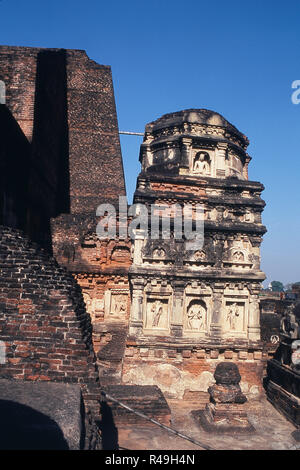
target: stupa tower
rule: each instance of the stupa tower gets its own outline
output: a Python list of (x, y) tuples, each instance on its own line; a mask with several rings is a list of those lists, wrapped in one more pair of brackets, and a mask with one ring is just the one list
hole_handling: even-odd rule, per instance
[[(198, 364), (203, 371), (203, 362), (213, 358), (224, 360), (224, 352), (229, 359), (246, 358), (250, 360), (261, 357), (259, 300), (258, 295), (265, 276), (260, 267), (260, 245), (266, 229), (262, 224), (261, 215), (265, 204), (260, 195), (264, 188), (261, 183), (248, 180), (248, 165), (251, 159), (247, 153), (248, 139), (218, 113), (204, 109), (190, 109), (165, 115), (146, 125), (144, 138), (140, 152), (141, 172), (138, 177), (134, 201), (147, 206), (149, 215), (148, 227), (140, 230), (134, 242), (133, 264), (130, 269), (132, 296), (128, 343), (131, 349), (124, 364), (125, 377), (134, 355), (135, 368), (143, 356), (158, 357), (157, 350), (161, 350), (160, 362), (171, 363), (183, 353), (183, 357), (199, 359)], [(190, 249), (189, 241), (176, 235), (172, 209), (175, 203), (178, 207), (202, 205), (204, 216), (204, 243), (201, 249)], [(165, 239), (162, 230), (156, 239), (151, 238), (151, 205), (153, 213), (153, 205), (159, 206), (162, 219), (171, 215), (171, 238)]]

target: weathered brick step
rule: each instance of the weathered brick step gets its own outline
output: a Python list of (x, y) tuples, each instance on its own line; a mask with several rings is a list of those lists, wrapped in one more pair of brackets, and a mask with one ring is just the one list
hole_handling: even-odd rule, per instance
[[(170, 409), (160, 389), (156, 386), (119, 385), (110, 385), (106, 386), (102, 385), (103, 390), (113, 397), (136, 411), (140, 412), (164, 424), (169, 424), (170, 422), (171, 414)], [(125, 409), (119, 404), (112, 401), (108, 397), (107, 402), (112, 412), (115, 423), (131, 423), (147, 425), (155, 425), (150, 422)]]

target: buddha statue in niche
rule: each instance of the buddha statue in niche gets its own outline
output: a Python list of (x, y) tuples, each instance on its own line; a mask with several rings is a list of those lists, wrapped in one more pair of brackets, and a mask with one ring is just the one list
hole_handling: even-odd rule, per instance
[(199, 152), (195, 155), (193, 163), (193, 172), (196, 173), (206, 175), (210, 174), (210, 170), (209, 155), (205, 152)]

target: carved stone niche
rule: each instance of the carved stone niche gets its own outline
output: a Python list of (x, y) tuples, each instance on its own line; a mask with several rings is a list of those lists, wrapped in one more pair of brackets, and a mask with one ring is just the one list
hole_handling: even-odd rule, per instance
[(243, 179), (243, 165), (240, 158), (236, 153), (229, 149), (228, 156), (226, 172), (226, 176), (234, 176), (240, 179)]
[(160, 283), (155, 285), (152, 285), (145, 290), (143, 308), (143, 330), (145, 335), (170, 335), (170, 324), (172, 300), (172, 289), (168, 286), (162, 286)]
[(142, 249), (143, 263), (149, 265), (169, 265), (173, 263), (177, 253), (175, 246), (174, 239), (168, 240), (168, 244), (160, 240), (148, 240), (144, 248)]
[(251, 258), (247, 249), (245, 249), (242, 242), (238, 242), (237, 244), (228, 249), (227, 253), (223, 262), (224, 268), (229, 268), (241, 270), (242, 269), (244, 270), (251, 269), (253, 265)]
[(198, 334), (205, 333), (207, 329), (207, 307), (205, 303), (202, 299), (198, 299), (194, 298), (189, 302), (185, 316), (184, 329), (186, 331), (188, 331), (193, 334)]
[(156, 164), (161, 164), (165, 162), (172, 161), (177, 161), (180, 157), (180, 150), (178, 147), (169, 145), (168, 147), (158, 149), (152, 152), (153, 154), (153, 163)]
[(189, 259), (184, 260), (184, 264), (194, 268), (203, 268), (211, 266), (215, 265), (214, 264), (214, 260), (210, 259), (208, 259), (207, 250), (197, 250), (191, 254), (189, 258)]
[(177, 160), (180, 156), (180, 152), (179, 148), (170, 146), (167, 150), (167, 159), (170, 160)]
[(94, 314), (95, 319), (97, 322), (97, 319), (103, 319), (104, 315), (104, 299), (102, 298), (95, 298), (93, 302)]
[(244, 214), (240, 217), (241, 222), (252, 223), (254, 222), (254, 215), (250, 210), (246, 210)]
[(232, 215), (232, 210), (227, 208), (226, 206), (223, 210), (223, 219), (228, 220), (232, 220), (233, 216)]
[(131, 257), (130, 248), (126, 246), (122, 245), (118, 245), (114, 247), (111, 253), (111, 259), (113, 262), (120, 263), (130, 263), (131, 261)]
[(183, 259), (183, 263), (188, 266), (196, 270), (214, 266), (216, 262), (216, 256), (214, 243), (213, 238), (209, 237), (204, 239), (204, 244), (202, 249), (187, 251), (186, 252)]
[(206, 288), (203, 289), (195, 284), (193, 284), (187, 288), (185, 293), (184, 304), (183, 329), (183, 336), (205, 336), (209, 330), (212, 307), (212, 298), (210, 289)]
[(218, 214), (218, 212), (216, 208), (215, 207), (213, 208), (209, 208), (206, 210), (204, 210), (204, 216), (205, 220), (213, 221), (217, 220)]
[(104, 317), (104, 304), (103, 299), (100, 299), (96, 297), (94, 293), (90, 292), (83, 292), (83, 296), (87, 311), (90, 315), (93, 323), (98, 320)]
[(83, 293), (83, 297), (85, 304), (87, 313), (88, 312), (91, 316), (93, 320), (93, 308), (92, 301), (90, 293), (84, 292)]
[(166, 251), (161, 247), (157, 247), (153, 250), (152, 255), (152, 264), (164, 264), (164, 263), (166, 256)]
[(128, 305), (128, 290), (124, 289), (113, 289), (105, 291), (105, 320), (109, 320), (116, 321), (125, 320), (127, 315)]
[(248, 301), (249, 294), (247, 290), (236, 291), (234, 290), (229, 290), (224, 293), (222, 309), (222, 328), (224, 335), (230, 337), (234, 337), (247, 338), (247, 333), (249, 309), (249, 299)]
[(211, 159), (209, 153), (203, 150), (198, 149), (194, 152), (192, 160), (191, 172), (196, 175), (209, 176), (211, 175)]

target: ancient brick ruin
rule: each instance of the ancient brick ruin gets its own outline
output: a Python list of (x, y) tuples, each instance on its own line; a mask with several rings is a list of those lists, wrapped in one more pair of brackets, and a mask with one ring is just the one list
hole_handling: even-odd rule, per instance
[[(0, 299), (1, 313), (0, 322), (1, 340), (6, 346), (6, 363), (1, 365), (1, 378), (37, 382), (57, 382), (67, 384), (79, 384), (85, 406), (86, 425), (99, 414), (99, 401), (100, 392), (98, 372), (92, 342), (92, 327), (90, 318), (86, 311), (81, 291), (74, 278), (41, 248), (24, 237), (23, 233), (10, 228), (0, 226), (0, 262), (1, 270)], [(87, 439), (94, 439), (96, 445), (97, 437), (88, 434)]]
[(268, 365), (266, 383), (266, 390), (269, 401), (289, 420), (299, 429), (300, 423), (300, 305), (299, 301), (297, 303), (293, 302), (287, 307), (281, 321), (280, 330), (280, 343), (275, 353), (273, 358), (268, 361)]
[(82, 383), (84, 388), (84, 394), (88, 396), (88, 384), (98, 382), (94, 353), (92, 343), (92, 328), (90, 318), (86, 312), (82, 295), (79, 287), (72, 276), (57, 264), (55, 260), (37, 246), (24, 237), (21, 232), (2, 226), (0, 230), (1, 248), (0, 256), (1, 272), (1, 317), (0, 321), (2, 332), (1, 339), (6, 342), (8, 360), (1, 368), (2, 377), (30, 380), (58, 381)]
[[(0, 117), (4, 140), (1, 144), (1, 172), (0, 223), (24, 230), (34, 240), (51, 250), (52, 246), (58, 256), (72, 257), (72, 251), (80, 236), (79, 229), (81, 225), (87, 227), (86, 217), (95, 216), (95, 210), (102, 200), (113, 201), (121, 194), (125, 195), (125, 187), (110, 66), (100, 65), (89, 59), (84, 51), (76, 50), (52, 49), (0, 46), (0, 80), (5, 83), (6, 96), (5, 105), (1, 105)], [(56, 218), (61, 214), (69, 214), (69, 219), (62, 218), (50, 230), (50, 218)], [(20, 168), (13, 178), (12, 168)]]
[(28, 381), (61, 382), (65, 384), (79, 384), (85, 405), (86, 421), (86, 448), (99, 446), (98, 432), (95, 428), (95, 418), (99, 418), (99, 404), (100, 392), (98, 370), (92, 342), (92, 327), (90, 317), (86, 310), (81, 290), (75, 279), (51, 257), (51, 253), (70, 262), (74, 259), (74, 251), (82, 242), (82, 236), (95, 222), (95, 210), (105, 193), (106, 201), (115, 201), (119, 194), (125, 194), (125, 187), (110, 67), (97, 64), (89, 59), (84, 51), (0, 46), (0, 77), (5, 93), (1, 98), (0, 113), (1, 134), (0, 153), (1, 168), (0, 205), (1, 243), (1, 326), (0, 340), (5, 342), (7, 362), (1, 366), (0, 377)]
[[(147, 126), (140, 156), (142, 171), (138, 178), (134, 202), (144, 204), (149, 208), (153, 203), (167, 210), (173, 205), (204, 203), (205, 242), (203, 249), (195, 253), (186, 251), (184, 239), (150, 240), (151, 225), (147, 234), (140, 232), (134, 241), (115, 239), (99, 240), (92, 225), (81, 228), (81, 242), (74, 246), (72, 259), (57, 256), (58, 260), (72, 271), (82, 288), (87, 307), (93, 321), (94, 344), (103, 383), (121, 383), (143, 385), (158, 385), (168, 397), (186, 398), (205, 393), (213, 375), (216, 364), (224, 359), (237, 361), (243, 377), (242, 385), (246, 392), (259, 393), (262, 389), (262, 377), (268, 354), (260, 340), (260, 328), (258, 296), (264, 275), (260, 270), (259, 248), (265, 228), (260, 221), (264, 203), (259, 196), (264, 187), (259, 183), (249, 181), (247, 169), (250, 158), (246, 151), (248, 139), (218, 114), (204, 110), (188, 110), (163, 117)], [(159, 324), (153, 326), (153, 312), (158, 303), (163, 308)], [(203, 170), (201, 168), (199, 154), (204, 154)], [(199, 317), (190, 319), (192, 311)], [(65, 215), (55, 221), (56, 227)]]
[[(137, 179), (134, 203), (144, 205), (149, 216), (147, 226), (137, 228), (135, 239), (118, 236), (100, 240), (95, 230), (99, 221), (95, 211), (101, 203), (111, 203), (116, 207), (119, 227), (118, 198), (126, 194), (111, 73), (110, 67), (98, 64), (88, 58), (84, 51), (0, 46), (0, 81), (5, 84), (5, 100), (0, 103), (0, 124), (4, 134), (0, 144), (0, 340), (6, 342), (7, 362), (0, 366), (0, 378), (39, 382), (55, 382), (79, 385), (89, 419), (91, 447), (97, 447), (93, 424), (99, 413), (99, 400), (101, 388), (147, 411), (167, 424), (171, 413), (164, 398), (207, 401), (209, 386), (213, 385), (216, 366), (226, 360), (235, 363), (240, 371), (242, 392), (247, 396), (260, 395), (267, 361), (274, 353), (268, 328), (261, 339), (259, 295), (265, 275), (260, 268), (260, 246), (265, 230), (261, 215), (265, 204), (261, 197), (263, 184), (248, 180), (248, 165), (251, 159), (247, 152), (248, 138), (218, 113), (203, 109), (192, 109), (165, 115), (146, 126), (140, 153), (141, 171)], [(192, 227), (196, 225), (195, 210), (200, 203), (203, 209), (204, 243), (199, 249), (192, 249), (186, 236), (179, 236), (175, 222), (176, 211), (190, 205)], [(156, 238), (150, 238), (153, 227), (150, 216), (155, 204), (154, 213), (162, 218)], [(170, 238), (164, 236), (163, 220), (170, 222)], [(122, 409), (111, 404), (115, 414), (122, 418)]]
[[(195, 205), (201, 203), (204, 207), (204, 244), (200, 250), (188, 250), (188, 240), (177, 239), (173, 229), (171, 240), (153, 240), (143, 232), (134, 242), (134, 258), (130, 273), (130, 280), (132, 287), (132, 303), (129, 330), (129, 337), (123, 369), (123, 379), (129, 382), (136, 381), (140, 383), (161, 380), (160, 386), (166, 393), (180, 397), (191, 392), (204, 391), (209, 376), (213, 371), (217, 362), (228, 359), (238, 362), (244, 380), (249, 387), (260, 386), (262, 377), (262, 345), (260, 341), (260, 325), (258, 296), (264, 276), (260, 269), (260, 244), (266, 228), (262, 225), (261, 216), (264, 204), (260, 197), (263, 187), (260, 183), (248, 181), (248, 165), (250, 158), (246, 151), (248, 139), (217, 113), (206, 110), (188, 110), (166, 115), (146, 126), (144, 142), (141, 147), (140, 158), (142, 170), (138, 178), (134, 201), (148, 205), (155, 204), (168, 213), (176, 203), (180, 208), (185, 204)], [(157, 309), (161, 309), (159, 321), (154, 321)]]

